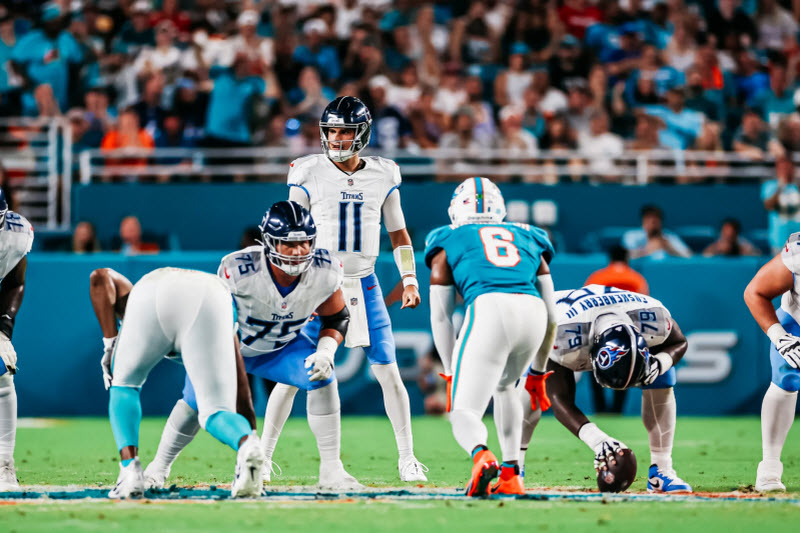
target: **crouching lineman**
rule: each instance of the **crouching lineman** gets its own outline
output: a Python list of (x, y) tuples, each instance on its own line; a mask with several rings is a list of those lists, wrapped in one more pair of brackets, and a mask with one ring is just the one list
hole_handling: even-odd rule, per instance
[[(349, 490), (363, 488), (344, 468), (340, 458), (340, 405), (337, 382), (333, 370), (335, 351), (347, 331), (349, 316), (341, 290), (343, 271), (341, 262), (323, 249), (315, 249), (316, 228), (309, 212), (294, 201), (282, 201), (273, 205), (265, 215), (260, 226), (264, 245), (252, 246), (223, 257), (218, 274), (234, 298), (245, 366), (248, 373), (306, 390), (308, 423), (316, 438), (320, 457), (319, 485), (324, 489)], [(147, 470), (147, 478), (154, 487), (163, 486), (170, 467), (178, 453), (192, 438), (185, 434), (165, 432), (155, 458)], [(318, 340), (307, 335), (305, 327), (316, 311), (320, 323)], [(179, 428), (191, 424), (192, 412), (183, 409), (183, 419), (174, 421)], [(194, 393), (189, 385), (184, 391), (184, 401), (189, 404)]]
[[(554, 253), (552, 245), (542, 230), (522, 224), (503, 223), (506, 213), (503, 197), (498, 188), (487, 178), (471, 178), (459, 185), (454, 194), (448, 211), (452, 224), (432, 231), (426, 239), (425, 262), (431, 269), (431, 320), (434, 342), (448, 372), (450, 419), (455, 437), (461, 447), (472, 456), (474, 464), (466, 492), (471, 497), (492, 494), (525, 494), (519, 466), (519, 446), (523, 411), (514, 388), (519, 376), (534, 357), (534, 368), (543, 370), (555, 331), (554, 291), (548, 263)], [(487, 430), (481, 419), (494, 396), (497, 427), (503, 458), (502, 469), (487, 445)], [(452, 320), (456, 290), (463, 296), (468, 310), (457, 341)], [(489, 488), (499, 470), (501, 480)]]
[(33, 229), (30, 223), (21, 215), (9, 210), (4, 194), (0, 190), (0, 270), (0, 360), (0, 440), (0, 492), (19, 490), (13, 456), (17, 422), (17, 399), (13, 377), (16, 372), (17, 355), (11, 340), (16, 316), (23, 299), (27, 264), (27, 254), (31, 249), (33, 238)]
[[(744, 294), (746, 304), (758, 324), (771, 340), (770, 359), (772, 369), (771, 382), (762, 402), (761, 418), (762, 432), (762, 461), (757, 465), (756, 491), (786, 491), (781, 479), (783, 470), (781, 459), (782, 449), (794, 419), (800, 380), (800, 275), (800, 242), (800, 233), (795, 233), (790, 236), (781, 252), (759, 270), (747, 287)], [(772, 304), (773, 299), (782, 295), (780, 309), (776, 311)]]
[(139, 428), (142, 416), (140, 390), (149, 373), (160, 360), (169, 354), (179, 353), (188, 375), (196, 391), (199, 424), (217, 439), (238, 451), (235, 475), (231, 490), (232, 497), (254, 497), (261, 493), (263, 455), (258, 437), (244, 416), (236, 413), (237, 380), (246, 384), (242, 365), (237, 364), (238, 353), (231, 296), (226, 287), (216, 276), (202, 272), (171, 268), (160, 268), (146, 275), (134, 285), (127, 298), (124, 322), (117, 337), (110, 363), (103, 373), (110, 375), (109, 404), (109, 417), (121, 460), (117, 484), (109, 493), (109, 498), (142, 498), (145, 489), (143, 471), (138, 458)]
[(575, 290), (556, 292), (557, 326), (556, 338), (546, 366), (546, 374), (531, 368), (526, 376), (525, 388), (521, 389), (524, 417), (522, 448), (524, 455), (543, 410), (547, 410), (549, 397), (556, 418), (568, 429), (590, 447), (595, 454), (595, 469), (603, 469), (610, 453), (626, 446), (597, 427), (575, 405), (576, 382), (574, 372), (593, 371), (593, 378), (604, 387), (618, 390), (642, 386), (642, 418), (648, 434), (651, 456), (647, 487), (648, 491), (665, 493), (692, 492), (691, 487), (677, 476), (672, 465), (672, 450), (676, 421), (676, 404), (673, 389), (676, 379), (675, 365), (683, 356), (688, 346), (686, 339), (667, 309), (656, 299), (640, 294), (598, 285), (591, 285)]

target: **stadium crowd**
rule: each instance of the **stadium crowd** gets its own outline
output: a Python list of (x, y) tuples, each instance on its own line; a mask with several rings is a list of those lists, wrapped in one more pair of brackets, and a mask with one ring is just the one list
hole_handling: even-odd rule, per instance
[(325, 104), (338, 94), (357, 95), (369, 105), (375, 121), (371, 144), (375, 149), (412, 148), (505, 149), (533, 155), (540, 150), (576, 149), (593, 158), (598, 173), (625, 150), (670, 149), (737, 152), (753, 160), (800, 151), (800, 93), (795, 86), (800, 67), (798, 36), (800, 0), (488, 0), (477, 1), (353, 0), (84, 0), (49, 2), (7, 1), (0, 17), (0, 113), (5, 116), (69, 117), (75, 148), (228, 147), (267, 146), (316, 151), (319, 147), (318, 117)]

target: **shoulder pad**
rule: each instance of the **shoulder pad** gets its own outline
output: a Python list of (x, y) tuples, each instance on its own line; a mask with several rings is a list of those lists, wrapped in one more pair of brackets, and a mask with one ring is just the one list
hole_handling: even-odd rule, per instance
[(331, 283), (331, 294), (340, 287), (343, 281), (344, 273), (342, 261), (337, 257), (325, 249), (319, 248), (315, 250), (312, 266), (313, 269), (320, 271), (320, 274), (326, 275)]
[(218, 276), (230, 286), (235, 286), (236, 282), (253, 275), (261, 270), (263, 262), (262, 258), (264, 252), (262, 246), (252, 246), (227, 255), (222, 260), (218, 272)]
[(800, 232), (797, 232), (790, 235), (785, 244), (781, 252), (781, 257), (786, 267), (794, 274), (800, 274)]
[(316, 162), (320, 156), (317, 154), (313, 154), (296, 159), (290, 163), (290, 168), (288, 174), (288, 185), (301, 185), (305, 181), (306, 173), (305, 171)]
[(24, 217), (13, 211), (8, 211), (6, 214), (3, 230), (9, 232), (19, 234), (26, 236), (24, 254), (30, 253), (34, 237), (34, 230), (30, 222)]
[(433, 258), (439, 251), (443, 249), (443, 243), (453, 231), (453, 226), (442, 226), (431, 231), (427, 236), (425, 240), (425, 248), (424, 255), (426, 264), (430, 269), (431, 262)]
[(393, 187), (399, 187), (402, 180), (399, 165), (393, 160), (377, 156), (369, 156), (379, 168), (391, 176), (391, 182)]

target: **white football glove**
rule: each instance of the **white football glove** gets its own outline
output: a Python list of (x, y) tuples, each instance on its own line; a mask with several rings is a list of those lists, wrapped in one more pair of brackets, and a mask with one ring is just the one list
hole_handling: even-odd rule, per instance
[(327, 350), (319, 350), (312, 354), (305, 359), (305, 368), (310, 369), (308, 373), (310, 381), (323, 381), (328, 379), (332, 374), (334, 366), (334, 354)]
[(673, 366), (673, 360), (668, 354), (660, 353), (658, 354), (651, 354), (649, 361), (649, 366), (646, 374), (642, 382), (642, 386), (649, 386), (660, 376), (667, 372)]
[(796, 369), (800, 368), (800, 338), (787, 333), (779, 338), (775, 344), (775, 346), (778, 352), (792, 368)]
[(101, 361), (101, 365), (104, 383), (106, 391), (110, 388), (112, 380), (111, 368), (112, 356), (117, 338), (116, 336), (109, 338), (103, 338), (104, 352)]
[(17, 369), (16, 367), (17, 355), (10, 339), (4, 333), (0, 332), (0, 358), (10, 374), (15, 374)]
[(598, 473), (602, 470), (607, 470), (609, 465), (615, 463), (615, 453), (622, 449), (627, 448), (626, 444), (610, 437), (609, 438), (600, 443), (594, 450), (595, 451), (594, 468)]

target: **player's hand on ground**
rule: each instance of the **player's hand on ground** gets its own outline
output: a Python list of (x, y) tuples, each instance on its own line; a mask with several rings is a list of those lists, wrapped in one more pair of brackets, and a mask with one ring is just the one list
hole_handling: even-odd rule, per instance
[(609, 465), (612, 465), (616, 463), (615, 454), (620, 450), (627, 447), (625, 444), (612, 438), (603, 441), (595, 450), (594, 468), (598, 473), (608, 469)]
[(0, 332), (0, 358), (3, 362), (5, 367), (10, 374), (16, 374), (16, 367), (17, 357), (16, 352), (10, 339), (5, 334)]
[(531, 397), (531, 407), (534, 411), (538, 409), (545, 411), (549, 409), (551, 405), (551, 401), (547, 395), (546, 388), (546, 379), (554, 372), (539, 373), (531, 370), (526, 379), (525, 388), (529, 393)]
[(790, 334), (786, 334), (781, 336), (776, 344), (776, 348), (778, 352), (793, 369), (800, 369), (800, 338)]
[(312, 354), (305, 359), (305, 368), (309, 369), (308, 373), (310, 381), (323, 381), (328, 379), (332, 375), (334, 364), (334, 356), (331, 352), (324, 351), (318, 351)]
[(110, 388), (112, 380), (111, 367), (112, 356), (114, 349), (117, 337), (112, 337), (110, 338), (103, 338), (104, 352), (101, 361), (101, 365), (104, 383), (106, 390)]
[(421, 300), (418, 288), (413, 285), (409, 285), (404, 288), (403, 293), (401, 310), (407, 307), (412, 309), (416, 307), (420, 304)]

